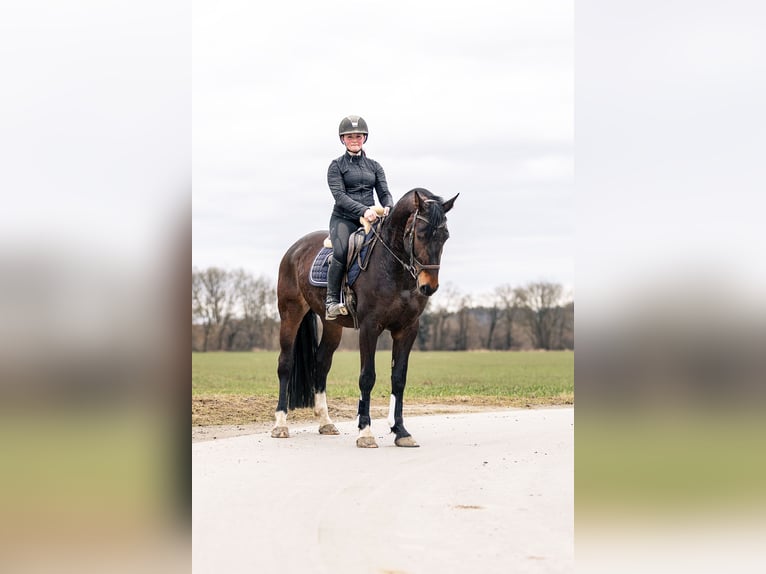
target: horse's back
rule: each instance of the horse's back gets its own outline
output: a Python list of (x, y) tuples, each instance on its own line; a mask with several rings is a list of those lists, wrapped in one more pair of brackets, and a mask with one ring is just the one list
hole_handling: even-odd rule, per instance
[(322, 247), (324, 240), (328, 236), (328, 231), (316, 231), (303, 236), (291, 245), (285, 253), (280, 263), (277, 289), (278, 299), (284, 301), (290, 299), (304, 299), (312, 287), (309, 283), (308, 276), (313, 260)]
[(324, 239), (328, 236), (328, 231), (314, 231), (300, 238), (288, 248), (283, 257), (280, 264), (280, 278), (284, 270), (288, 270), (292, 268), (300, 267), (302, 263), (308, 259), (310, 264), (314, 257), (322, 247)]

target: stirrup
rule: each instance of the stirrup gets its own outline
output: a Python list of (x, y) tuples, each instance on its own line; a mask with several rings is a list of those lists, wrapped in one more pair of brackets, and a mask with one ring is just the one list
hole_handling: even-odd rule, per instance
[(335, 320), (339, 315), (348, 315), (348, 309), (343, 303), (334, 302), (326, 305), (326, 311), (325, 320)]

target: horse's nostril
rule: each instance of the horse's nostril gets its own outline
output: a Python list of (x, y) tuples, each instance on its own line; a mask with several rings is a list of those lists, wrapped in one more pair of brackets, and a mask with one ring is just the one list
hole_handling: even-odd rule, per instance
[(430, 296), (434, 294), (438, 288), (438, 284), (435, 288), (430, 286), (429, 284), (425, 284), (420, 287), (420, 289), (421, 293), (426, 296)]

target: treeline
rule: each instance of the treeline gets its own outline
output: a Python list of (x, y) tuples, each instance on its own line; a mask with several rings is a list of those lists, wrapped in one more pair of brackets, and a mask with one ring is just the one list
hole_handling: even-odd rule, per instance
[[(560, 284), (538, 281), (517, 287), (502, 285), (489, 294), (474, 296), (463, 293), (452, 285), (445, 286), (430, 301), (420, 321), (420, 330), (414, 348), (421, 350), (491, 350), (574, 349), (574, 302)], [(192, 350), (197, 352), (212, 351), (243, 351), (256, 349), (279, 350), (279, 323), (275, 282), (263, 276), (256, 278), (242, 270), (228, 271), (215, 267), (202, 270), (194, 269), (192, 275)], [(341, 344), (341, 349), (357, 349), (356, 331), (346, 329)], [(379, 342), (378, 349), (391, 349), (390, 335), (384, 333)]]
[(276, 301), (275, 283), (264, 277), (255, 278), (242, 270), (229, 271), (214, 267), (202, 270), (192, 269), (192, 351), (230, 350), (235, 351), (261, 349), (278, 349), (279, 322)]
[(463, 294), (453, 286), (447, 286), (444, 293), (438, 293), (430, 302), (420, 321), (420, 329), (416, 345), (420, 350), (511, 350), (534, 349), (553, 350), (574, 348), (574, 303), (560, 284), (538, 281), (518, 287), (502, 285), (489, 294), (475, 297), (469, 294)]

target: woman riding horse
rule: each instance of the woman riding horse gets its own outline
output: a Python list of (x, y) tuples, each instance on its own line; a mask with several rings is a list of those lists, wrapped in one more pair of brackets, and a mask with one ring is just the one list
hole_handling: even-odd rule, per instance
[[(419, 319), (430, 296), (436, 293), (443, 246), (449, 236), (445, 214), (452, 209), (457, 196), (447, 201), (422, 188), (416, 188), (403, 195), (373, 232), (377, 240), (368, 258), (366, 268), (353, 283), (358, 321), (360, 360), (358, 420), (359, 434), (356, 446), (367, 448), (377, 447), (371, 428), (370, 407), (371, 393), (376, 380), (375, 355), (378, 338), (384, 329), (390, 331), (392, 339), (391, 398), (389, 408), (389, 426), (395, 437), (395, 445), (402, 447), (418, 446), (403, 424), (403, 400), (410, 352), (418, 333)], [(325, 317), (325, 289), (310, 282), (309, 272), (326, 236), (326, 231), (316, 231), (301, 238), (288, 249), (280, 264), (277, 290), (280, 321), (280, 353), (278, 363), (279, 393), (272, 438), (288, 438), (287, 415), (290, 409), (313, 406), (319, 418), (319, 432), (324, 435), (339, 434), (328, 413), (326, 394), (327, 375), (331, 368), (333, 355), (340, 342), (343, 328), (355, 328), (354, 319), (348, 315), (329, 320)], [(317, 315), (323, 323), (321, 341), (317, 344)]]
[(340, 299), (340, 288), (346, 265), (350, 235), (361, 226), (360, 217), (372, 223), (379, 217), (373, 207), (374, 202), (373, 190), (377, 191), (378, 198), (387, 215), (393, 204), (383, 168), (375, 161), (367, 157), (362, 148), (368, 137), (368, 128), (364, 119), (353, 114), (343, 118), (339, 127), (339, 136), (347, 151), (340, 157), (332, 161), (328, 169), (327, 180), (335, 202), (329, 224), (330, 236), (333, 248), (333, 255), (328, 272), (325, 318), (333, 321), (340, 315), (347, 315), (348, 311)]

